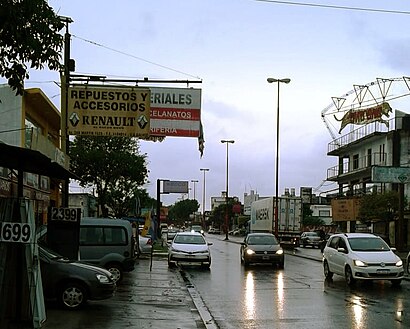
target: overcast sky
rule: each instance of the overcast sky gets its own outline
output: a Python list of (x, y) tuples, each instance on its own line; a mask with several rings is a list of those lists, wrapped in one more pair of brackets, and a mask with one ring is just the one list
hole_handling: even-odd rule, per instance
[[(61, 15), (71, 17), (73, 21), (69, 28), (72, 35), (71, 56), (76, 62), (76, 73), (94, 74), (116, 77), (182, 80), (202, 80), (201, 84), (192, 87), (202, 88), (202, 110), (201, 114), (205, 137), (204, 156), (200, 157), (197, 138), (168, 137), (163, 143), (140, 141), (141, 153), (147, 153), (150, 183), (146, 186), (152, 197), (156, 197), (156, 179), (164, 179), (189, 181), (198, 180), (195, 186), (195, 197), (202, 205), (203, 191), (203, 173), (199, 168), (210, 168), (206, 175), (206, 210), (210, 209), (210, 196), (220, 196), (226, 185), (226, 144), (221, 144), (221, 139), (233, 139), (235, 143), (229, 145), (229, 194), (243, 200), (244, 193), (253, 190), (263, 196), (275, 195), (275, 183), (277, 84), (267, 84), (267, 78), (291, 78), (290, 84), (280, 84), (280, 139), (279, 192), (283, 194), (284, 188), (295, 188), (298, 195), (301, 186), (313, 187), (315, 194), (336, 188), (329, 182), (325, 182), (327, 169), (337, 164), (337, 158), (327, 156), (327, 147), (332, 138), (321, 116), (321, 112), (332, 103), (331, 97), (343, 95), (357, 85), (366, 84), (379, 78), (395, 78), (409, 75), (409, 58), (410, 2), (401, 0), (379, 1), (343, 0), (308, 2), (329, 6), (340, 6), (404, 12), (394, 13), (289, 4), (272, 1), (232, 0), (154, 0), (144, 1), (50, 0), (49, 4)], [(60, 109), (59, 73), (45, 70), (31, 72), (25, 88), (40, 87)], [(174, 194), (161, 196), (166, 205), (172, 204), (183, 196)], [(193, 182), (189, 197), (193, 198)], [(407, 112), (406, 104), (400, 110)], [(73, 186), (72, 192), (81, 191)]]

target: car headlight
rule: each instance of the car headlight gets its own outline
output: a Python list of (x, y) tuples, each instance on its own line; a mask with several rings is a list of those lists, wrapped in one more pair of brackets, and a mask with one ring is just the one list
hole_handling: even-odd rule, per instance
[(283, 249), (280, 249), (276, 251), (276, 254), (281, 255), (283, 254)]
[(101, 283), (108, 283), (110, 282), (109, 278), (105, 275), (100, 274), (96, 274), (96, 276), (97, 280)]
[(246, 252), (248, 255), (252, 255), (256, 253), (251, 249), (247, 249)]
[(402, 267), (403, 266), (403, 262), (404, 261), (400, 260), (396, 262), (396, 267)]
[(360, 260), (354, 260), (354, 265), (360, 267), (365, 267), (368, 265)]

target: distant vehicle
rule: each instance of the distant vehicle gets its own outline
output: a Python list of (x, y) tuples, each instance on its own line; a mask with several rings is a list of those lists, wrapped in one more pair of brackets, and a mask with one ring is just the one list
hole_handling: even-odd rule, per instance
[(75, 261), (71, 261), (48, 248), (39, 244), (39, 253), (43, 292), (46, 299), (57, 299), (60, 305), (67, 309), (73, 310), (78, 309), (85, 304), (87, 300), (100, 300), (112, 297), (116, 289), (116, 284), (111, 273), (104, 269), (96, 266)]
[[(293, 248), (299, 246), (299, 242), (302, 213), (302, 202), (300, 197), (290, 195), (288, 196), (278, 198), (278, 206), (281, 210), (278, 214), (278, 226), (277, 230), (279, 243), (285, 248)], [(251, 202), (251, 216), (249, 228), (249, 233), (264, 232), (274, 233), (275, 229), (275, 197), (268, 197)]]
[(191, 227), (191, 231), (197, 232), (202, 234), (203, 235), (204, 235), (204, 231), (201, 225), (192, 225)]
[(221, 234), (221, 231), (219, 229), (215, 228), (212, 228), (212, 227), (208, 230), (208, 234)]
[(269, 263), (275, 265), (282, 269), (284, 268), (284, 252), (276, 238), (273, 234), (269, 233), (249, 233), (245, 238), (243, 243), (241, 245), (240, 252), (240, 256), (241, 262), (245, 267), (252, 263)]
[(168, 232), (168, 224), (166, 223), (161, 223), (160, 226), (161, 235)]
[(313, 248), (317, 247), (320, 248), (321, 242), (322, 240), (317, 232), (313, 232), (307, 231), (309, 232), (304, 232), (301, 234), (299, 242), (302, 247), (310, 246)]
[(403, 261), (394, 253), (395, 248), (390, 248), (382, 238), (369, 233), (344, 233), (342, 234), (335, 234), (331, 236), (324, 250), (323, 257), (323, 265), (325, 278), (329, 280), (333, 278), (333, 274), (344, 276), (348, 285), (354, 285), (356, 280), (389, 280), (395, 286), (400, 285), (404, 275)]
[(180, 229), (173, 227), (171, 228), (169, 228), (167, 234), (167, 241), (172, 240), (179, 231), (180, 233)]
[(176, 263), (193, 263), (200, 264), (201, 267), (209, 269), (211, 265), (211, 254), (209, 246), (213, 245), (211, 242), (207, 242), (204, 237), (201, 233), (190, 231), (192, 232), (178, 232), (174, 238), (168, 250), (168, 266), (171, 267)]

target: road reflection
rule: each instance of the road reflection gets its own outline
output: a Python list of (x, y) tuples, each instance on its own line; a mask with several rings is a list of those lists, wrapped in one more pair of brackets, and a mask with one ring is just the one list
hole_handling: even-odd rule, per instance
[(255, 290), (253, 273), (252, 272), (248, 272), (246, 276), (245, 285), (245, 303), (246, 309), (245, 313), (246, 315), (246, 319), (255, 319)]
[(277, 292), (278, 296), (277, 300), (278, 306), (277, 304), (277, 309), (280, 314), (278, 314), (282, 317), (283, 316), (284, 308), (284, 281), (283, 272), (281, 272), (278, 274), (277, 281)]
[(355, 328), (362, 328), (363, 323), (364, 309), (364, 308), (361, 301), (361, 297), (357, 296), (353, 296), (352, 301), (352, 307), (353, 311)]

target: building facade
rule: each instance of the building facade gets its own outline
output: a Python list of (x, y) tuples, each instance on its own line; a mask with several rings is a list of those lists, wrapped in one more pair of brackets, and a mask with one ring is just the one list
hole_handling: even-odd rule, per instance
[[(338, 192), (335, 196), (340, 199), (350, 199), (359, 198), (363, 195), (375, 192), (380, 193), (399, 189), (399, 184), (387, 182), (381, 183), (373, 180), (372, 173), (375, 167), (388, 167), (392, 168), (403, 167), (410, 167), (410, 115), (396, 110), (394, 117), (388, 120), (380, 120), (365, 124), (334, 140), (328, 144), (328, 156), (333, 156), (337, 158), (337, 165), (327, 169), (327, 180), (336, 182), (338, 186)], [(383, 234), (390, 237), (390, 241), (394, 244), (398, 230), (406, 230), (404, 241), (405, 245), (409, 240), (405, 222), (401, 223), (394, 219), (388, 223), (376, 220), (368, 224), (368, 231)], [(364, 226), (356, 214), (347, 219), (336, 219), (347, 232), (356, 232), (356, 226)], [(409, 184), (402, 184), (404, 196), (408, 198), (410, 194)]]
[[(60, 150), (60, 113), (44, 93), (39, 88), (25, 89), (23, 96), (18, 95), (6, 84), (2, 84), (0, 88), (0, 143), (19, 149), (37, 151), (30, 154), (38, 155), (42, 159), (46, 158), (53, 165), (60, 166), (68, 171), (69, 164), (68, 157)], [(36, 200), (36, 216), (38, 221), (42, 222), (46, 221), (48, 206), (61, 206), (61, 179), (55, 179), (51, 173), (42, 175), (28, 171), (23, 171), (23, 196), (29, 199)], [(17, 197), (17, 171), (10, 167), (2, 166), (0, 170), (0, 197)], [(32, 162), (31, 157), (14, 160)], [(11, 154), (2, 154), (6, 157)]]

